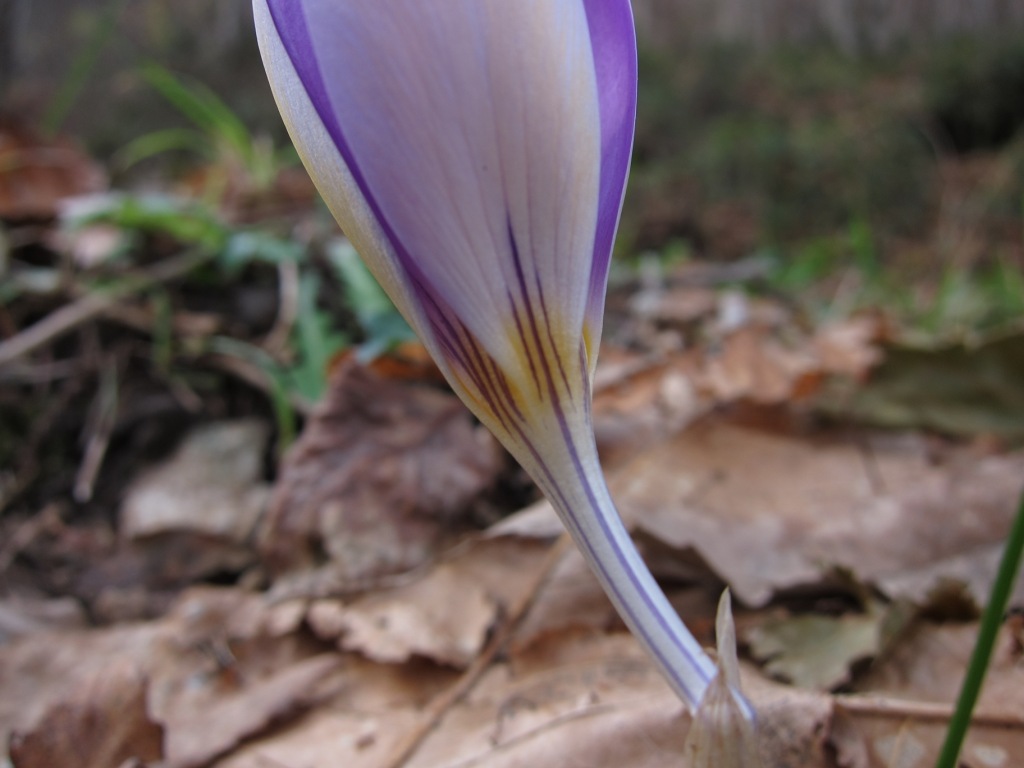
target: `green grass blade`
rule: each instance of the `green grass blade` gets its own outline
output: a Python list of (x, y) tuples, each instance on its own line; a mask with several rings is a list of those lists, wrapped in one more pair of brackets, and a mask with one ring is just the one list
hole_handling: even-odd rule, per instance
[(1022, 495), (1017, 515), (1009, 536), (989, 600), (982, 617), (979, 633), (976, 643), (936, 767), (941, 768), (957, 768), (960, 753), (987, 670), (1002, 621), (1019, 570), (1024, 549), (1024, 495)]
[(95, 31), (84, 48), (72, 59), (68, 73), (48, 107), (42, 121), (42, 127), (44, 134), (53, 136), (58, 133), (83, 91), (96, 66), (109, 43), (110, 39), (117, 29), (122, 10), (126, 4), (126, 0), (110, 0), (102, 11), (102, 15)]
[(246, 126), (238, 117), (211, 89), (199, 82), (187, 82), (161, 66), (151, 63), (143, 67), (143, 76), (160, 94), (201, 130), (214, 139), (219, 139), (248, 160), (251, 149), (251, 136)]
[(182, 128), (170, 128), (151, 132), (131, 141), (117, 152), (114, 159), (115, 165), (122, 169), (127, 169), (144, 160), (170, 151), (184, 150), (206, 155), (211, 149), (209, 143), (204, 134), (194, 129)]

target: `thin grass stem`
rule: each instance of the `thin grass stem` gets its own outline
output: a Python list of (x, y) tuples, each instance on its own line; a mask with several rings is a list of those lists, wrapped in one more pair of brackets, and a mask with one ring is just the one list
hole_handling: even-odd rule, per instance
[(977, 640), (936, 767), (941, 768), (957, 768), (960, 753), (989, 664), (1004, 614), (1018, 574), (1024, 549), (1024, 495), (1022, 495), (1014, 525), (1010, 532), (988, 603), (983, 614)]

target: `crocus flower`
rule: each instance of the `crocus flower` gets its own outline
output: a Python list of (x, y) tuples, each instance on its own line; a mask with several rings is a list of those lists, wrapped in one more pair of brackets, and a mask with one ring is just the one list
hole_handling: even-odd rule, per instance
[[(591, 384), (600, 339), (608, 268), (629, 166), (636, 106), (636, 44), (629, 0), (253, 0), (258, 37), (274, 94), (302, 159), (344, 231), (437, 362), (451, 386), (524, 467), (551, 501), (621, 614), (681, 698), (695, 711), (716, 673), (716, 667), (680, 621), (635, 550), (608, 494), (598, 461), (591, 421)], [(730, 684), (738, 709), (749, 719), (750, 708)]]

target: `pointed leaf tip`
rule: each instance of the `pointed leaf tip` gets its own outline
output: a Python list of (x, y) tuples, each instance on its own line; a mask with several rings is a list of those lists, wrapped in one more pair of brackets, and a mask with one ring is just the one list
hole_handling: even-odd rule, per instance
[(720, 599), (716, 623), (718, 654), (718, 673), (709, 686), (694, 716), (684, 748), (688, 768), (762, 768), (763, 764), (759, 755), (755, 722), (752, 708), (739, 691), (740, 684), (735, 627), (731, 609), (731, 594), (727, 588)]
[(727, 587), (723, 592), (719, 602), (716, 620), (716, 636), (719, 673), (730, 687), (739, 690), (740, 686), (736, 635), (731, 606), (731, 593)]

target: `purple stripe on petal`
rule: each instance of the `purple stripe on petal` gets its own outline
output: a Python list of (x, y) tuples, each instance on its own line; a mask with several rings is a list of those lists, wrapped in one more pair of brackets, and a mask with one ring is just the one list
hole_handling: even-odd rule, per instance
[(637, 60), (635, 30), (629, 0), (582, 0), (588, 21), (595, 66), (601, 128), (602, 161), (597, 226), (595, 236), (593, 269), (591, 273), (589, 315), (592, 322), (599, 323), (603, 310), (607, 279), (613, 243), (620, 213), (633, 143), (637, 96)]
[[(522, 301), (524, 313), (527, 317), (536, 351), (547, 378), (551, 378), (549, 363), (538, 326), (538, 317), (528, 290), (517, 242), (510, 223), (507, 227), (512, 258)], [(535, 289), (542, 313), (543, 325), (550, 348), (550, 354), (558, 366), (561, 380), (569, 398), (573, 399), (573, 389), (570, 385), (561, 357), (560, 350), (553, 337), (550, 319), (544, 296), (544, 288), (539, 275), (534, 274)], [(519, 319), (519, 307), (513, 304), (513, 310), (516, 324), (528, 356), (531, 373), (537, 386), (538, 396), (543, 397), (528, 339), (522, 335), (523, 329)]]
[(570, 402), (574, 401), (574, 388), (570, 384), (563, 361), (560, 348), (555, 339), (545, 296), (544, 287), (538, 275), (535, 280), (537, 294), (543, 317), (546, 336), (554, 358), (558, 366), (560, 377)]
[(267, 5), (281, 41), (291, 60), (296, 72), (324, 126), (339, 150), (365, 195), (365, 183), (351, 163), (351, 153), (343, 137), (336, 116), (331, 107), (327, 91), (314, 50), (301, 0), (267, 0)]
[(402, 266), (412, 278), (411, 285), (418, 294), (425, 280), (421, 272), (399, 239), (372, 192), (347, 140), (333, 108), (315, 51), (302, 0), (267, 0), (268, 7), (279, 36), (315, 109), (348, 169), (400, 262)]
[(530, 377), (534, 384), (534, 388), (539, 400), (543, 396), (541, 391), (538, 371), (533, 352), (530, 346), (526, 341), (525, 331), (521, 317), (522, 313), (513, 296), (511, 291), (507, 291), (507, 296), (512, 313), (518, 337), (523, 340), (523, 347), (527, 360), (530, 373)]

